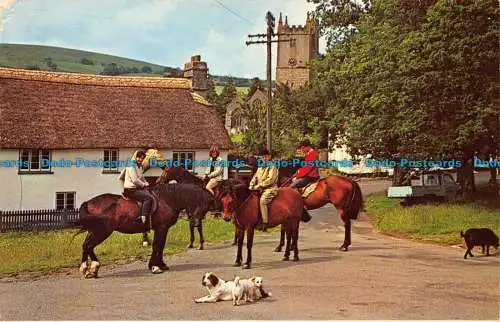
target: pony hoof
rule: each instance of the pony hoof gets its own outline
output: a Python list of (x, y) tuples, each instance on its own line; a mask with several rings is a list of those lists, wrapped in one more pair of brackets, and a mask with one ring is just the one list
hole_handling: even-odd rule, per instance
[(282, 261), (289, 261), (289, 257), (288, 256), (284, 256), (282, 259)]
[(92, 273), (88, 271), (88, 272), (85, 273), (84, 278), (87, 279), (95, 278), (97, 277), (95, 273)]
[(80, 267), (79, 270), (80, 273), (84, 276), (86, 276), (86, 274), (88, 271), (87, 263), (85, 262), (83, 262)]
[(241, 266), (241, 262), (235, 262), (233, 265), (233, 267), (237, 267)]
[(245, 263), (242, 268), (245, 269), (250, 269), (251, 268), (251, 264), (249, 263)]
[(344, 251), (348, 251), (348, 246), (342, 245), (343, 246), (339, 247), (339, 250)]
[(168, 271), (169, 269), (169, 268), (166, 264), (162, 263), (164, 264), (160, 264), (158, 267), (163, 271)]
[(189, 248), (194, 248), (193, 244), (190, 244), (186, 247)]
[(274, 252), (281, 252), (282, 251), (282, 247), (278, 246), (274, 249)]
[(295, 261), (299, 261), (299, 257), (295, 257), (294, 256), (293, 261), (297, 262)]
[(203, 244), (202, 246), (201, 244), (198, 248), (198, 250), (204, 250)]
[(153, 266), (151, 269), (151, 272), (154, 274), (160, 274), (164, 272), (160, 269), (161, 268), (157, 266)]

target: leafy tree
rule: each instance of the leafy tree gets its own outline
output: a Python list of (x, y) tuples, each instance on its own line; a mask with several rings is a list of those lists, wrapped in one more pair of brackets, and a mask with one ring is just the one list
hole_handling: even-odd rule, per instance
[(222, 120), (226, 119), (225, 118), (226, 110), (228, 104), (236, 97), (237, 93), (236, 87), (234, 83), (230, 82), (225, 84), (219, 96), (218, 94), (216, 106), (217, 113)]
[(152, 73), (152, 68), (149, 66), (144, 66), (141, 68), (141, 72), (144, 73)]
[(262, 83), (259, 78), (255, 77), (256, 78), (253, 78), (246, 98), (249, 99), (251, 98), (258, 89), (263, 88)]
[[(346, 33), (332, 43), (325, 58), (313, 64), (316, 77), (315, 86), (301, 93), (303, 110), (314, 115), (314, 106), (323, 106), (326, 123), (311, 121), (307, 123), (311, 130), (326, 126), (333, 135), (333, 139), (346, 144), (351, 155), (371, 154), (377, 158), (388, 158), (398, 155), (408, 158), (421, 159), (461, 158), (464, 164), (470, 164), (462, 169), (461, 182), (466, 193), (474, 188), (471, 161), (472, 156), (479, 153), (498, 154), (498, 96), (498, 25), (499, 11), (497, 3), (490, 0), (468, 1), (411, 1), (379, 0), (360, 9), (348, 1), (320, 1), (315, 14), (322, 18), (322, 29), (336, 29), (355, 23), (355, 32)], [(307, 92), (317, 93), (308, 97)]]
[(208, 87), (207, 100), (212, 104), (217, 104), (218, 100), (218, 95), (216, 91), (214, 82), (212, 77), (209, 77), (208, 80)]
[(82, 58), (80, 61), (81, 64), (88, 65), (94, 65), (94, 62), (91, 60), (86, 58)]
[(363, 13), (369, 9), (371, 2), (370, 0), (364, 0), (360, 1), (354, 0), (307, 0), (307, 2), (317, 4), (312, 16), (319, 22), (320, 34), (321, 36), (325, 36), (327, 41), (327, 47), (331, 47), (335, 43), (344, 39), (353, 33), (355, 29), (355, 26)]

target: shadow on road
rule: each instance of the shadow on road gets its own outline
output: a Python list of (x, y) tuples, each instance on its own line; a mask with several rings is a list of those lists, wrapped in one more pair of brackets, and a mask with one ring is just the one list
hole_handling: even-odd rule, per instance
[(330, 262), (335, 260), (340, 259), (340, 256), (334, 256), (312, 257), (300, 258), (299, 262), (287, 261), (282, 261), (280, 256), (276, 261), (258, 262), (252, 263), (252, 267), (255, 268), (278, 269), (297, 266), (314, 264), (324, 262)]

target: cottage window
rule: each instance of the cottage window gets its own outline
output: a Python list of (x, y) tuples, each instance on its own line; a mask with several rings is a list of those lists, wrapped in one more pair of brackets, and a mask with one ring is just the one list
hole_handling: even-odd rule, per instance
[(57, 210), (68, 209), (75, 209), (75, 192), (56, 192), (56, 208)]
[(20, 158), (19, 173), (51, 173), (51, 151), (44, 149), (21, 149), (19, 160)]
[(105, 149), (103, 159), (104, 163), (103, 172), (109, 172), (114, 173), (118, 171), (118, 160), (119, 156), (118, 149)]
[[(193, 167), (195, 152), (189, 151), (190, 152), (178, 151), (174, 151), (173, 154), (173, 162), (174, 162), (178, 161), (182, 167), (183, 166), (186, 170), (190, 171), (193, 171)], [(185, 160), (190, 160), (191, 162), (186, 163)]]

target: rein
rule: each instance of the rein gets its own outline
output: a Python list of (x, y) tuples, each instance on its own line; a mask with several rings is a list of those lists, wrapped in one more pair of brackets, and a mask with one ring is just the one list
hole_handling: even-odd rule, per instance
[(247, 204), (251, 197), (252, 197), (253, 193), (251, 192), (247, 198), (239, 205), (233, 211), (234, 215), (233, 218), (235, 219), (236, 223), (239, 228), (244, 228), (240, 223), (238, 220), (238, 215), (237, 211), (244, 205)]

